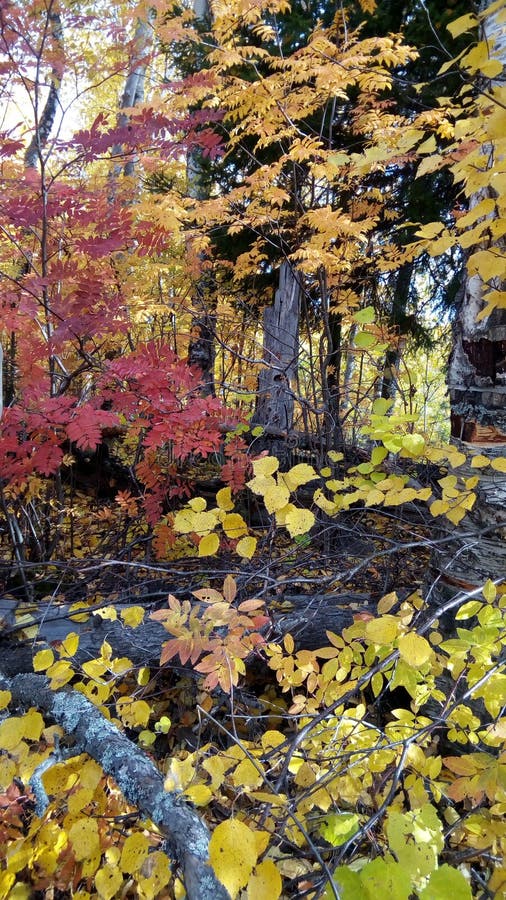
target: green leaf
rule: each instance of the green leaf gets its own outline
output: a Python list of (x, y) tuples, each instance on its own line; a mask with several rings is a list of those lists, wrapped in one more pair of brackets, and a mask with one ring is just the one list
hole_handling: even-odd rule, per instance
[(333, 846), (337, 847), (342, 845), (358, 831), (359, 827), (359, 817), (353, 813), (345, 813), (337, 814), (328, 814), (320, 826), (320, 833), (324, 839)]
[(444, 864), (433, 872), (430, 877), (428, 883), (418, 894), (420, 900), (456, 900), (471, 900), (472, 896), (470, 885), (462, 873), (448, 865)]
[(366, 324), (372, 324), (375, 320), (376, 315), (375, 310), (373, 306), (368, 306), (356, 312), (353, 316), (354, 321), (361, 325)]
[(366, 349), (370, 348), (377, 343), (377, 339), (375, 335), (369, 332), (360, 331), (355, 336), (354, 343), (356, 348), (362, 349)]

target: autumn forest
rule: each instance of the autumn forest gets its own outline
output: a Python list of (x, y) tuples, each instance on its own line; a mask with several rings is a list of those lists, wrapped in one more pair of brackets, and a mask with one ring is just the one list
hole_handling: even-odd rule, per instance
[(368, 900), (462, 900), (506, 896), (506, 14), (503, 0), (103, 0), (0, 0), (0, 900), (135, 899), (146, 900)]

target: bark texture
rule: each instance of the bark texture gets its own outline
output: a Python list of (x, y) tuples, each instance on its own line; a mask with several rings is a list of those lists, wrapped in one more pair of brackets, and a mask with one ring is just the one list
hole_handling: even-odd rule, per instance
[[(301, 297), (301, 286), (296, 273), (291, 265), (286, 261), (280, 266), (279, 283), (272, 307), (267, 307), (264, 312), (264, 340), (263, 353), (265, 364), (259, 375), (257, 404), (252, 421), (253, 426), (261, 425), (265, 428), (266, 434), (282, 434), (286, 438), (293, 429), (294, 413), (294, 399), (293, 386), (297, 367), (299, 316)], [(255, 450), (267, 449), (272, 453), (283, 456), (283, 448), (287, 446), (282, 440), (274, 447), (271, 440), (268, 447), (264, 447), (261, 440), (255, 443)]]

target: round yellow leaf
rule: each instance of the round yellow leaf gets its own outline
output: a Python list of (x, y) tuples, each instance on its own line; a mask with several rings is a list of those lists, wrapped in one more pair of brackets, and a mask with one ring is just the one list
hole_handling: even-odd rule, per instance
[(313, 526), (315, 522), (315, 517), (311, 510), (294, 508), (286, 516), (285, 523), (284, 523), (292, 538), (301, 535), (307, 534)]
[(238, 555), (244, 558), (251, 559), (255, 552), (257, 544), (257, 539), (250, 536), (246, 536), (239, 540), (236, 546), (236, 551)]
[(189, 798), (196, 807), (207, 806), (213, 797), (211, 789), (207, 785), (201, 784), (194, 784), (185, 789), (185, 796)]
[(150, 718), (151, 708), (144, 700), (135, 701), (128, 697), (120, 698), (116, 702), (116, 707), (118, 715), (123, 723), (127, 727), (146, 726)]
[(248, 826), (236, 819), (228, 819), (217, 826), (211, 837), (209, 847), (209, 856), (211, 864), (218, 879), (222, 882), (229, 892), (233, 900), (241, 889), (247, 884), (258, 857), (256, 843), (254, 834)]
[(123, 884), (123, 878), (119, 869), (110, 865), (106, 865), (97, 871), (95, 878), (95, 886), (100, 897), (104, 900), (111, 900), (114, 896), (119, 895), (119, 891)]
[(233, 539), (242, 537), (243, 535), (247, 534), (248, 528), (242, 516), (237, 513), (230, 513), (225, 516), (222, 525), (224, 531), (227, 536)]
[(22, 717), (11, 717), (0, 723), (0, 750), (11, 751), (18, 747), (24, 736), (24, 722)]
[(428, 641), (423, 637), (415, 633), (409, 633), (400, 637), (398, 645), (400, 655), (407, 664), (413, 667), (418, 667), (428, 661), (433, 654), (433, 651)]
[(4, 709), (8, 706), (11, 701), (12, 697), (11, 692), (7, 690), (0, 690), (0, 710)]
[(271, 475), (279, 469), (279, 462), (277, 458), (267, 456), (253, 461), (252, 465), (255, 476), (267, 476)]
[(40, 651), (36, 653), (33, 659), (33, 666), (34, 672), (44, 671), (53, 664), (54, 660), (54, 655), (53, 651), (49, 649), (45, 649)]
[(148, 854), (150, 845), (148, 838), (143, 833), (133, 833), (127, 837), (123, 846), (120, 862), (121, 871), (131, 874), (139, 870)]
[(234, 509), (234, 503), (231, 496), (231, 490), (230, 486), (228, 486), (219, 490), (216, 495), (216, 500), (218, 507), (226, 512), (228, 512)]
[(255, 871), (249, 879), (247, 889), (247, 896), (248, 900), (276, 900), (280, 897), (282, 888), (282, 880), (279, 872), (272, 860), (268, 859), (256, 866)]
[(384, 615), (385, 616), (368, 621), (365, 627), (365, 634), (366, 638), (376, 644), (383, 645), (388, 645), (394, 642), (398, 635), (398, 631), (400, 623), (398, 619), (394, 616)]
[(145, 610), (139, 606), (128, 607), (121, 612), (121, 617), (126, 626), (133, 628), (137, 628), (142, 622), (144, 618)]
[(92, 818), (88, 817), (79, 819), (69, 828), (68, 835), (73, 847), (73, 850), (76, 860), (85, 860), (91, 858), (98, 852), (100, 843), (99, 839), (97, 821)]
[(506, 473), (506, 457), (499, 457), (492, 460), (491, 463), (491, 467), (495, 470), (502, 473)]
[(217, 533), (212, 533), (207, 535), (206, 535), (200, 540), (198, 548), (200, 557), (212, 556), (218, 551), (220, 542)]
[(267, 490), (263, 497), (267, 511), (271, 514), (284, 507), (288, 503), (289, 497), (289, 491), (285, 484), (275, 484)]

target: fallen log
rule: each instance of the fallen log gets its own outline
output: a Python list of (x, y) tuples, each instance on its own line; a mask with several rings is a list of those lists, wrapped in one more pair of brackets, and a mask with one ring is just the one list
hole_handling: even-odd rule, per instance
[(24, 674), (9, 678), (0, 674), (0, 688), (10, 691), (14, 704), (26, 709), (34, 707), (61, 726), (75, 742), (75, 757), (85, 752), (101, 765), (105, 773), (113, 778), (126, 799), (157, 826), (166, 840), (169, 854), (181, 869), (188, 900), (229, 900), (229, 893), (218, 880), (208, 862), (209, 830), (188, 803), (176, 792), (165, 790), (163, 776), (148, 756), (103, 716), (99, 709), (78, 692), (68, 689), (54, 691), (49, 688), (49, 681), (45, 676)]

